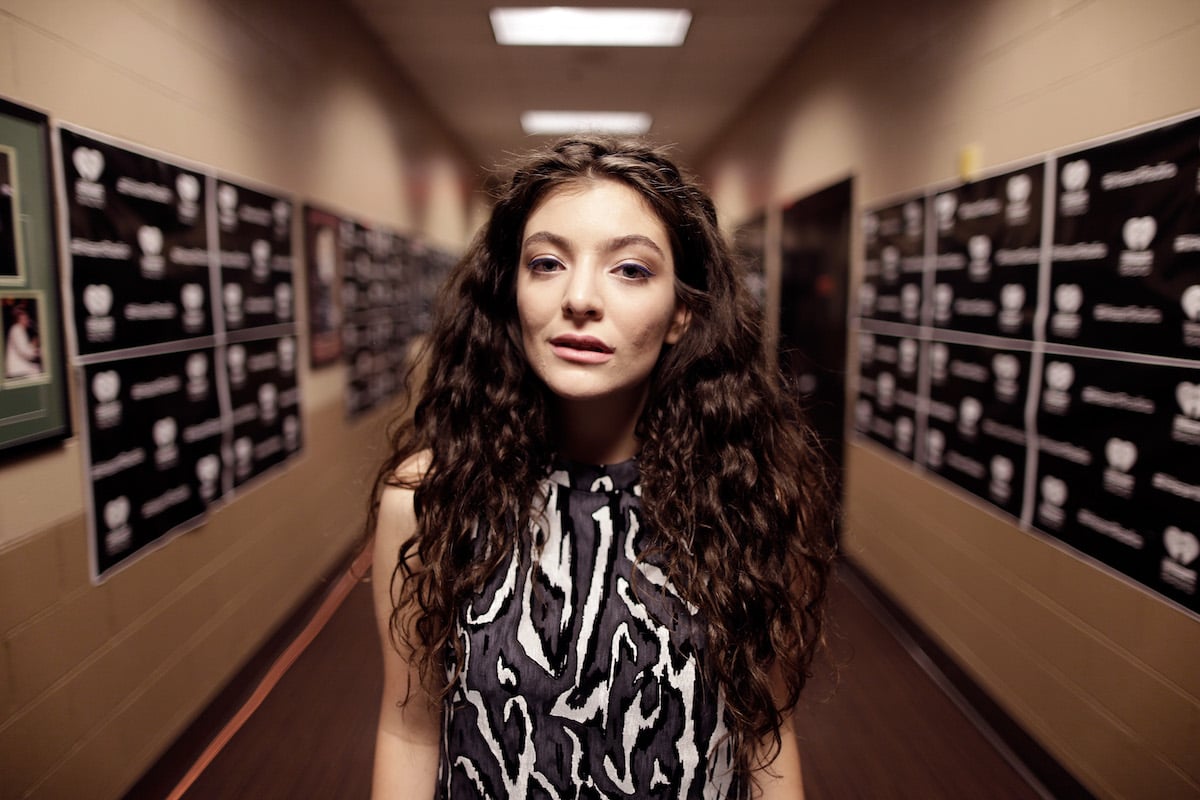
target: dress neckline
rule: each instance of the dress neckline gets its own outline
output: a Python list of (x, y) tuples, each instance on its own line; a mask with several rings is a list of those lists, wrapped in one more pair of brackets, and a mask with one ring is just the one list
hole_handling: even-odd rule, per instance
[(555, 460), (549, 479), (560, 485), (574, 490), (597, 493), (633, 490), (639, 482), (640, 474), (636, 457), (617, 463), (605, 465), (596, 465), (577, 462), (560, 457)]

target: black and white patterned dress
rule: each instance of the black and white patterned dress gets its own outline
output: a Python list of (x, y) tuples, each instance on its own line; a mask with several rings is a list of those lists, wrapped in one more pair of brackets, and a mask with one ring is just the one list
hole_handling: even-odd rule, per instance
[[(445, 711), (439, 770), (440, 798), (742, 798), (746, 793), (734, 776), (721, 692), (700, 678), (704, 631), (654, 564), (633, 564), (640, 549), (641, 504), (636, 461), (601, 467), (572, 464), (557, 467), (542, 484), (547, 500), (545, 513), (460, 618), (460, 632), (465, 650), (465, 665)], [(542, 542), (539, 556), (531, 540)]]

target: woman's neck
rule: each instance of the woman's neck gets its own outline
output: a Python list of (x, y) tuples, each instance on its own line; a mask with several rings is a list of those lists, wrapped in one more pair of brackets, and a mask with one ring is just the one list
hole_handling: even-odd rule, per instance
[(557, 432), (562, 455), (571, 460), (581, 463), (604, 465), (625, 461), (637, 455), (640, 445), (636, 435), (636, 428), (645, 400), (644, 392), (627, 397), (609, 397), (585, 400), (557, 400)]

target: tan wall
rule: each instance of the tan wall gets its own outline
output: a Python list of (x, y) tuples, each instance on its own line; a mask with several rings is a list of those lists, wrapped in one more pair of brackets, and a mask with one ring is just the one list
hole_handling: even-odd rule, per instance
[[(245, 493), (206, 522), (93, 588), (89, 581), (80, 450), (76, 438), (49, 452), (0, 465), (0, 798), (119, 797), (251, 653), (344, 554), (359, 530), (369, 470), (380, 456), (380, 414), (351, 425), (343, 420), (341, 366), (300, 374), (307, 451), (298, 463)], [(426, 238), (453, 251), (461, 249), (478, 219), (481, 197), (470, 184), (476, 172), (397, 76), (377, 44), (333, 2), (253, 0), (0, 0), (0, 95), (44, 109), (54, 117), (217, 168), (226, 173)]]
[[(959, 151), (978, 145), (986, 168), (1200, 108), (1200, 4), (1192, 0), (911, 0), (843, 0), (820, 25), (811, 46), (791, 63), (703, 164), (723, 213), (734, 222), (854, 174), (856, 212), (897, 195), (955, 178)], [(846, 552), (886, 589), (1034, 736), (1098, 796), (1173, 798), (1200, 795), (1200, 622), (1130, 583), (972, 503), (943, 483), (927, 480), (875, 448), (849, 447)], [(855, 253), (853, 270), (861, 272), (861, 253)]]

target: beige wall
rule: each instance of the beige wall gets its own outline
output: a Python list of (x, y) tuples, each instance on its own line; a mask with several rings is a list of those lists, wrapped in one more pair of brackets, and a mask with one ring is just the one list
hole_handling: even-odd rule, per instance
[[(897, 195), (956, 177), (958, 155), (965, 146), (979, 147), (985, 169), (1200, 107), (1200, 4), (1192, 0), (911, 0), (843, 0), (821, 24), (810, 47), (792, 62), (702, 165), (725, 216), (735, 222), (764, 207), (773, 208), (853, 173), (856, 212)], [(928, 480), (872, 447), (854, 445), (848, 455), (846, 551), (918, 620), (1035, 737), (1097, 795), (1105, 797), (1184, 797), (1200, 795), (1200, 622), (1118, 577), (972, 503), (942, 483)], [(861, 271), (861, 253), (854, 253), (854, 272)]]
[[(341, 366), (300, 374), (307, 450), (299, 464), (249, 490), (206, 522), (94, 587), (89, 583), (80, 450), (76, 438), (49, 452), (0, 465), (0, 798), (119, 797), (346, 550), (358, 532), (370, 468), (379, 457), (380, 414), (352, 425), (343, 421)], [(482, 197), (471, 184), (477, 172), (396, 75), (377, 44), (331, 2), (256, 0), (0, 0), (0, 95), (43, 109), (54, 117), (216, 168), (222, 172), (400, 230), (422, 234), (439, 246), (459, 251), (479, 218)]]

